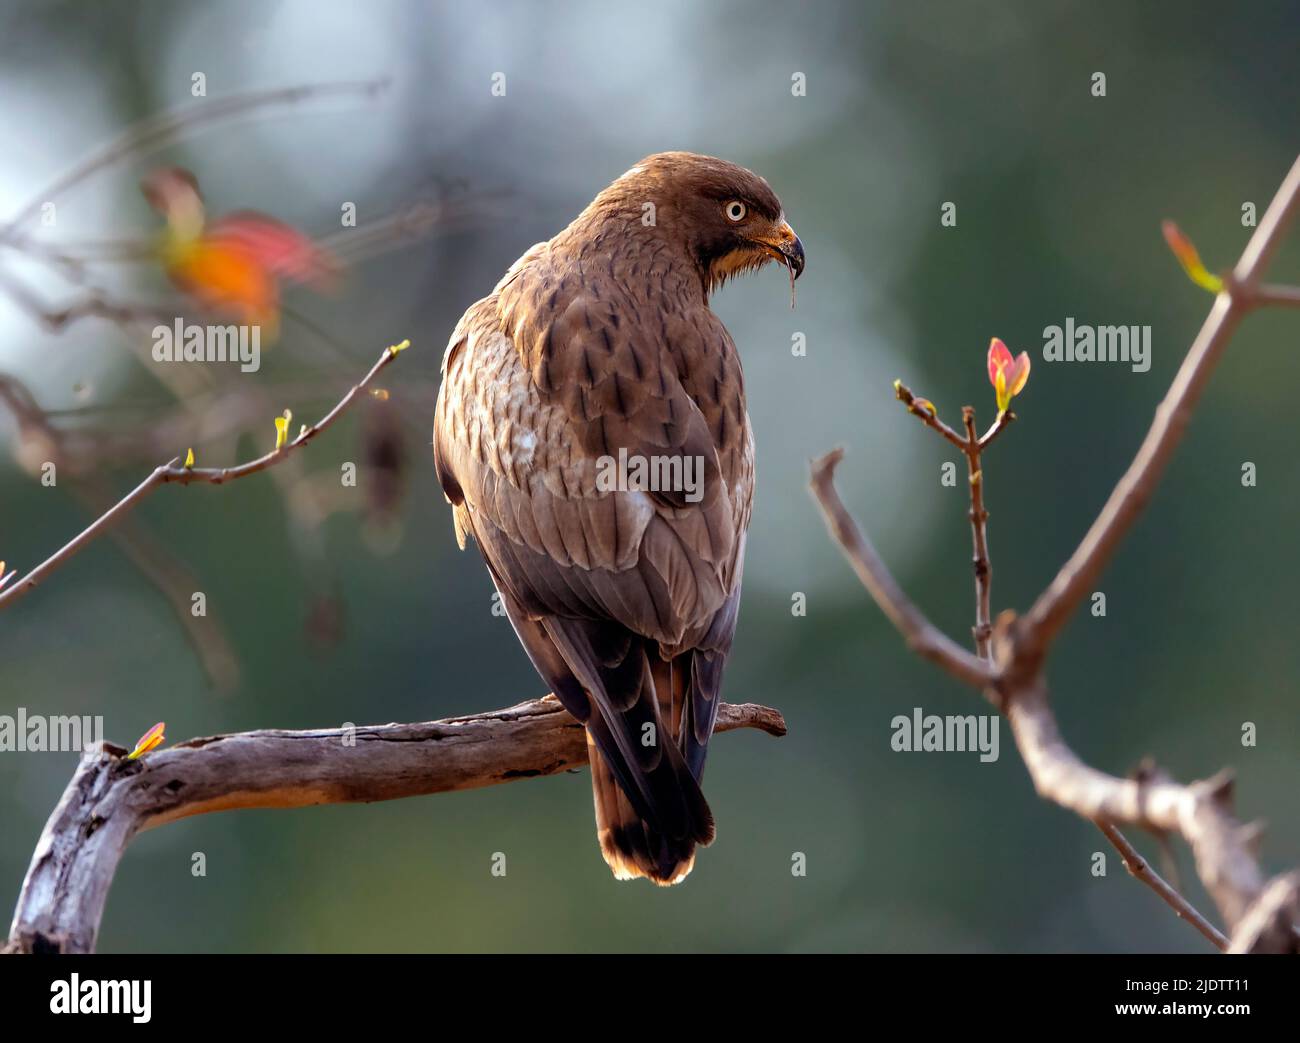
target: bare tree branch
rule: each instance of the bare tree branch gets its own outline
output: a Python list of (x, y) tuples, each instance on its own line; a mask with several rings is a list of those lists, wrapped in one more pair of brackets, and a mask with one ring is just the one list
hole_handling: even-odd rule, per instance
[(834, 486), (834, 470), (843, 458), (843, 449), (835, 449), (813, 465), (812, 489), (820, 503), (830, 529), (863, 584), (906, 640), (909, 648), (922, 657), (941, 666), (955, 677), (979, 688), (984, 688), (993, 682), (992, 667), (964, 649), (936, 628), (906, 595), (843, 504)]
[(1119, 779), (1085, 765), (1063, 740), (1049, 705), (1045, 688), (1041, 683), (1017, 691), (1007, 704), (1007, 716), (1018, 747), (1039, 795), (1090, 820), (1123, 823), (1150, 830), (1177, 833), (1185, 839), (1194, 852), (1198, 873), (1230, 928), (1237, 925), (1263, 890), (1263, 882), (1252, 847), (1258, 840), (1257, 832), (1239, 823), (1232, 815), (1233, 789), (1231, 775), (1226, 772), (1205, 781), (1183, 786), (1163, 778), (1152, 780)]
[[(1193, 850), (1198, 873), (1232, 933), (1228, 952), (1300, 952), (1300, 935), (1294, 922), (1300, 911), (1300, 873), (1287, 874), (1266, 885), (1256, 858), (1261, 827), (1243, 825), (1233, 816), (1231, 775), (1225, 775), (1182, 786), (1165, 777), (1122, 780), (1089, 767), (1064, 743), (1049, 704), (1041, 669), (1050, 643), (1081, 602), (1149, 500), (1183, 434), (1204, 386), (1243, 314), (1258, 305), (1294, 303), (1291, 288), (1258, 286), (1258, 280), (1300, 204), (1300, 162), (1297, 158), (1192, 345), (1134, 459), (1080, 545), (1023, 619), (1004, 612), (992, 630), (989, 664), (957, 648), (907, 599), (841, 502), (832, 484), (834, 469), (844, 455), (838, 448), (813, 465), (812, 486), (833, 534), (870, 594), (915, 650), (984, 692), (1007, 717), (1038, 794), (1096, 823), (1124, 857), (1127, 867), (1220, 949), (1226, 940), (1179, 893), (1145, 865), (1116, 827), (1120, 823), (1182, 836)], [(896, 383), (896, 392), (912, 412), (969, 455), (973, 479), (981, 451), (1003, 428), (997, 424), (976, 445), (973, 415), (965, 413), (967, 436), (962, 439)], [(977, 526), (983, 510), (972, 480), (972, 523)], [(977, 564), (977, 642), (984, 597)], [(981, 558), (979, 533), (975, 533), (976, 559)]]
[(979, 438), (979, 447), (981, 451), (986, 450), (992, 443), (1016, 418), (1015, 414), (1009, 410), (1002, 410), (998, 415), (993, 424), (985, 434)]
[[(987, 513), (983, 496), (984, 483), (982, 454), (1016, 417), (1008, 410), (1001, 410), (990, 429), (982, 436), (978, 436), (974, 408), (966, 405), (962, 411), (965, 438), (956, 442), (968, 463), (969, 506), (968, 515), (971, 524), (975, 599), (975, 624), (972, 631), (977, 654), (982, 660), (991, 660), (991, 600), (992, 568), (987, 539)], [(1222, 951), (1227, 949), (1229, 942), (1182, 894), (1154, 871), (1113, 824), (1098, 819), (1096, 825), (1118, 850), (1126, 867), (1135, 878), (1151, 887), (1164, 901)], [(918, 398), (899, 381), (895, 381), (896, 397), (929, 427), (951, 442), (956, 433), (938, 420), (936, 412), (927, 400)]]
[(1221, 951), (1227, 951), (1230, 941), (1189, 903), (1184, 896), (1157, 873), (1133, 846), (1119, 829), (1105, 820), (1095, 820), (1095, 825), (1120, 853), (1126, 870), (1133, 876), (1156, 892), (1175, 912), (1180, 918), (1188, 921), (1192, 926)]
[[(232, 690), (239, 676), (238, 661), (219, 621), (212, 614), (196, 619), (191, 611), (191, 596), (196, 587), (193, 573), (169, 550), (152, 537), (138, 518), (128, 518), (108, 532), (129, 560), (163, 596), (196, 653), (211, 683), (218, 691)], [(50, 420), (50, 414), (39, 407), (25, 385), (11, 377), (0, 376), (0, 402), (11, 410), (19, 427), (19, 441), (38, 439), (46, 459), (56, 464), (60, 474), (71, 474), (70, 493), (96, 518), (104, 513), (114, 504), (98, 465), (104, 447), (112, 447), (115, 440), (93, 430), (79, 430), (75, 434), (58, 428)], [(8, 576), (0, 576), (1, 588)]]
[[(84, 953), (93, 950), (108, 891), (127, 844), (138, 832), (197, 814), (246, 808), (292, 808), (324, 804), (369, 802), (468, 789), (559, 773), (587, 765), (586, 731), (551, 695), (498, 711), (426, 723), (302, 731), (259, 731), (194, 739), (131, 761), (118, 746), (85, 756), (42, 832), (20, 894), (9, 936), (8, 951)], [(720, 705), (716, 732), (752, 727), (778, 737), (787, 731), (780, 712), (757, 704)]]
[(1265, 285), (1257, 288), (1253, 295), (1254, 301), (1257, 305), (1266, 306), (1300, 307), (1300, 287)]
[(1026, 643), (1028, 653), (1040, 656), (1080, 602), (1088, 595), (1122, 539), (1145, 507), (1187, 427), (1202, 391), (1239, 321), (1248, 310), (1265, 302), (1254, 286), (1300, 205), (1300, 158), (1297, 158), (1255, 231), (1224, 290), (1220, 293), (1157, 411), (1152, 424), (1133, 461), (1079, 545), (1025, 617), (1018, 639)]
[(904, 404), (910, 413), (960, 450), (965, 450), (965, 439), (949, 425), (939, 419), (936, 409), (928, 399), (918, 397), (899, 379), (894, 382), (895, 397)]
[(219, 484), (248, 476), (280, 463), (331, 425), (373, 380), (396, 356), (399, 349), (387, 348), (367, 374), (319, 421), (303, 428), (299, 435), (284, 445), (254, 460), (230, 468), (185, 468), (178, 457), (157, 468), (134, 489), (53, 555), (0, 593), (0, 611), (30, 592), (51, 573), (78, 553), (162, 484), (177, 482), (187, 485), (193, 482)]

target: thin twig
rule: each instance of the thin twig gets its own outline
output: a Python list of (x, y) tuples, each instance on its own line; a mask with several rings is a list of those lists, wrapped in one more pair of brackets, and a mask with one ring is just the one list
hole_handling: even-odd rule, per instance
[(922, 657), (938, 664), (958, 679), (980, 688), (990, 685), (994, 676), (992, 667), (953, 641), (935, 627), (905, 594), (840, 500), (834, 485), (834, 470), (843, 457), (843, 449), (835, 449), (813, 464), (812, 491), (820, 503), (829, 528), (860, 579), (905, 639), (909, 647)]
[(989, 660), (989, 644), (992, 630), (991, 611), (991, 563), (988, 551), (986, 525), (988, 513), (984, 506), (981, 454), (1015, 416), (1006, 411), (1001, 411), (990, 430), (981, 438), (975, 425), (975, 412), (972, 406), (962, 407), (964, 437), (938, 418), (937, 412), (929, 400), (920, 398), (899, 380), (894, 383), (895, 397), (906, 406), (909, 412), (960, 450), (967, 462), (970, 503), (969, 518), (971, 523), (976, 600), (976, 621), (972, 631), (976, 653), (980, 659)]
[(1094, 824), (1119, 852), (1126, 870), (1134, 877), (1151, 888), (1172, 908), (1181, 919), (1185, 920), (1221, 951), (1227, 951), (1229, 944), (1228, 938), (1214, 926), (1177, 890), (1160, 876), (1132, 845), (1118, 828), (1104, 820), (1094, 820)]
[(977, 432), (974, 407), (964, 406), (963, 419), (966, 435), (963, 453), (967, 461), (970, 504), (968, 514), (972, 532), (972, 561), (975, 585), (975, 624), (973, 632), (977, 655), (982, 659), (989, 660), (990, 640), (992, 631), (991, 608), (992, 567), (987, 544), (987, 525), (988, 513), (984, 505), (983, 492), (983, 474), (981, 458), (983, 446)]
[(1247, 310), (1263, 302), (1255, 285), (1300, 205), (1300, 158), (1296, 159), (1247, 246), (1225, 291), (1220, 293), (1156, 413), (1151, 426), (1134, 459), (1081, 542), (1021, 622), (1017, 639), (1028, 655), (1039, 658), (1081, 601), (1088, 595), (1119, 544), (1143, 510), (1188, 426), (1194, 409), (1232, 333)]
[(971, 522), (976, 599), (976, 621), (972, 631), (977, 655), (983, 660), (989, 660), (989, 644), (992, 630), (991, 609), (991, 561), (988, 551), (986, 526), (988, 513), (984, 505), (981, 454), (1016, 417), (1007, 410), (1000, 411), (994, 423), (982, 438), (977, 432), (974, 407), (962, 407), (964, 437), (939, 419), (933, 406), (928, 400), (917, 397), (907, 386), (896, 380), (894, 386), (896, 396), (912, 414), (959, 449), (967, 461), (970, 503), (969, 516)]
[(992, 443), (1010, 424), (1016, 420), (1016, 415), (1009, 410), (1001, 410), (993, 424), (979, 440), (979, 446), (982, 451), (987, 449)]
[(1300, 287), (1296, 287), (1272, 285), (1264, 285), (1258, 287), (1253, 293), (1253, 302), (1258, 306), (1300, 307)]
[(918, 398), (907, 386), (897, 379), (894, 383), (895, 397), (907, 407), (908, 411), (959, 449), (965, 451), (966, 441), (955, 430), (938, 418), (937, 413), (932, 404), (925, 400)]
[(256, 473), (282, 462), (332, 424), (358, 395), (398, 353), (392, 348), (387, 348), (366, 375), (319, 421), (304, 428), (297, 437), (257, 459), (229, 468), (184, 468), (178, 457), (157, 468), (134, 489), (54, 554), (0, 593), (0, 611), (29, 593), (51, 573), (64, 564), (153, 492), (161, 484), (176, 482), (187, 485), (193, 482), (220, 484)]

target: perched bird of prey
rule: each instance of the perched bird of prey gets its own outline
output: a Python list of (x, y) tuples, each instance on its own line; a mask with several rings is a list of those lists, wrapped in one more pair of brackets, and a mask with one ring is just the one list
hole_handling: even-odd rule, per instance
[(736, 627), (746, 533), (754, 488), (754, 455), (740, 360), (731, 336), (709, 306), (710, 296), (728, 277), (778, 259), (793, 281), (804, 269), (804, 251), (766, 180), (732, 163), (682, 151), (648, 156), (611, 184), (562, 232), (525, 252), (489, 295), (468, 308), (449, 340), (435, 418), (434, 453), (437, 475), (453, 511), (458, 544), (473, 534), (519, 639), (551, 692), (586, 727), (599, 847), (616, 877), (674, 884), (691, 872), (695, 846), (712, 842), (716, 828), (699, 784), (719, 704), (722, 674)]

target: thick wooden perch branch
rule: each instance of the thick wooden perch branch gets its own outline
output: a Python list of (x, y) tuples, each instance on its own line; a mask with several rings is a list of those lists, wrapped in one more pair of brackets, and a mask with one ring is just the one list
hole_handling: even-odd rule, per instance
[[(1300, 206), (1300, 157), (1283, 182), (1192, 345), (1131, 464), (1074, 553), (1024, 618), (1005, 612), (994, 627), (989, 645), (980, 643), (987, 611), (987, 575), (978, 565), (988, 555), (983, 533), (982, 489), (973, 483), (979, 471), (972, 415), (966, 415), (966, 438), (939, 422), (932, 409), (896, 383), (896, 393), (912, 413), (968, 455), (971, 471), (977, 585), (976, 656), (964, 650), (939, 630), (905, 594), (839, 498), (834, 486), (834, 470), (844, 454), (837, 449), (813, 464), (812, 489), (832, 533), (867, 590), (915, 651), (984, 693), (1007, 717), (1038, 794), (1095, 822), (1120, 851), (1131, 871), (1221, 949), (1225, 938), (1172, 887), (1130, 856), (1137, 854), (1114, 826), (1118, 823), (1183, 836), (1193, 851), (1199, 876), (1219, 908), (1230, 934), (1227, 952), (1300, 952), (1295, 919), (1300, 913), (1300, 873), (1287, 873), (1266, 884), (1257, 862), (1260, 827), (1244, 825), (1233, 816), (1231, 776), (1226, 773), (1185, 786), (1165, 778), (1120, 779), (1087, 766), (1063, 741), (1048, 700), (1042, 669), (1052, 641), (1083, 600), (1150, 499), (1187, 426), (1204, 387), (1242, 317), (1254, 307), (1293, 303), (1300, 290), (1258, 284), (1265, 266)], [(978, 443), (980, 450), (992, 440), (992, 432)]]
[[(109, 888), (127, 844), (139, 832), (189, 816), (245, 808), (292, 808), (324, 804), (377, 801), (475, 788), (554, 774), (588, 764), (584, 729), (551, 695), (498, 711), (425, 723), (304, 731), (268, 730), (193, 739), (130, 762), (124, 749), (108, 746), (84, 757), (40, 837), (15, 910), (6, 951), (84, 953), (93, 951)], [(787, 731), (780, 712), (755, 704), (721, 705), (715, 731), (755, 728), (779, 737)]]

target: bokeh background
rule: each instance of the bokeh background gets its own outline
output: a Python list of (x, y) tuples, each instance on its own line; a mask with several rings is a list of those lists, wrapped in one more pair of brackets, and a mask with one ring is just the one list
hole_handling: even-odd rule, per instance
[[(0, 415), (0, 558), (30, 567), (90, 521), (87, 496), (124, 493), (155, 464), (193, 445), (202, 464), (230, 463), (266, 449), (280, 408), (314, 418), (393, 340), (415, 344), (385, 376), (391, 409), (367, 403), (285, 468), (226, 487), (165, 488), (137, 512), (135, 534), (208, 597), (209, 617), (187, 625), (117, 543), (101, 540), (0, 620), (0, 713), (100, 714), (120, 744), (165, 718), (171, 741), (220, 731), (430, 719), (505, 706), (543, 690), (504, 620), (491, 614), (491, 585), (476, 552), (458, 553), (427, 449), (441, 353), (454, 322), (530, 244), (550, 236), (641, 155), (674, 147), (721, 155), (760, 171), (778, 191), (810, 257), (793, 313), (779, 269), (729, 285), (714, 302), (744, 355), (760, 471), (741, 622), (725, 694), (781, 708), (790, 736), (732, 733), (715, 740), (705, 784), (720, 830), (685, 886), (667, 890), (614, 882), (597, 853), (586, 773), (382, 805), (208, 815), (146, 834), (132, 844), (112, 890), (100, 942), (103, 951), (747, 950), (1026, 951), (1204, 951), (1204, 942), (1110, 858), (1105, 879), (1089, 872), (1104, 843), (1092, 826), (1036, 798), (1004, 726), (1000, 759), (890, 751), (894, 714), (983, 712), (970, 693), (910, 654), (846, 569), (807, 493), (808, 459), (843, 443), (842, 493), (908, 590), (953, 636), (966, 637), (973, 610), (963, 492), (938, 481), (948, 450), (891, 399), (899, 376), (952, 419), (966, 401), (992, 416), (983, 352), (994, 334), (1036, 359), (1017, 423), (986, 462), (996, 607), (1026, 607), (1075, 544), (1130, 458), (1210, 301), (1183, 277), (1160, 238), (1159, 220), (1175, 216), (1215, 269), (1243, 247), (1242, 203), (1263, 209), (1297, 150), (1300, 12), (1294, 4), (958, 3), (318, 3), (0, 3), (0, 220), (132, 122), (193, 100), (192, 74), (205, 73), (208, 102), (261, 88), (389, 78), (379, 97), (319, 96), (200, 130), (114, 165), (58, 198), (58, 226), (30, 230), (54, 245), (148, 238), (158, 227), (136, 184), (155, 165), (178, 162), (196, 172), (214, 212), (257, 208), (347, 248), (339, 207), (355, 202), (360, 235), (394, 214), (446, 213), (426, 234), (373, 236), (334, 295), (288, 294), (283, 338), (251, 376), (218, 368), (185, 388), (141, 354), (148, 328), (88, 319), (51, 332), (0, 287), (0, 372), (23, 383), (61, 431), (84, 437), (53, 490), (36, 478), (45, 446)], [(1243, 815), (1269, 820), (1263, 860), (1271, 872), (1300, 862), (1296, 526), (1300, 325), (1285, 313), (1253, 316), (1239, 332), (1152, 506), (1103, 579), (1107, 616), (1075, 618), (1049, 670), (1063, 732), (1087, 760), (1122, 774), (1148, 753), (1181, 779), (1235, 766)], [(15, 897), (37, 836), (75, 765), (75, 754), (0, 754), (0, 898)], [(1152, 368), (1042, 362), (1042, 329), (1070, 317), (1081, 323), (1151, 325)], [(79, 296), (68, 271), (0, 247), (0, 271), (56, 307)], [(125, 300), (179, 301), (153, 264), (97, 265), (90, 281)], [(360, 486), (317, 510), (345, 460), (360, 461)], [(1278, 256), (1272, 276), (1296, 281), (1300, 248)], [(1180, 850), (1188, 893), (1210, 908)], [(957, 203), (957, 227), (940, 227), (943, 202)], [(489, 874), (494, 851), (508, 854), (507, 877)], [(807, 877), (791, 876), (792, 852), (807, 854)], [(1258, 746), (1242, 748), (1245, 721), (1258, 725)], [(1090, 94), (1093, 72), (1107, 74), (1106, 97)], [(1258, 486), (1242, 487), (1244, 461), (1257, 465)], [(793, 333), (806, 334), (807, 357), (791, 356)]]

